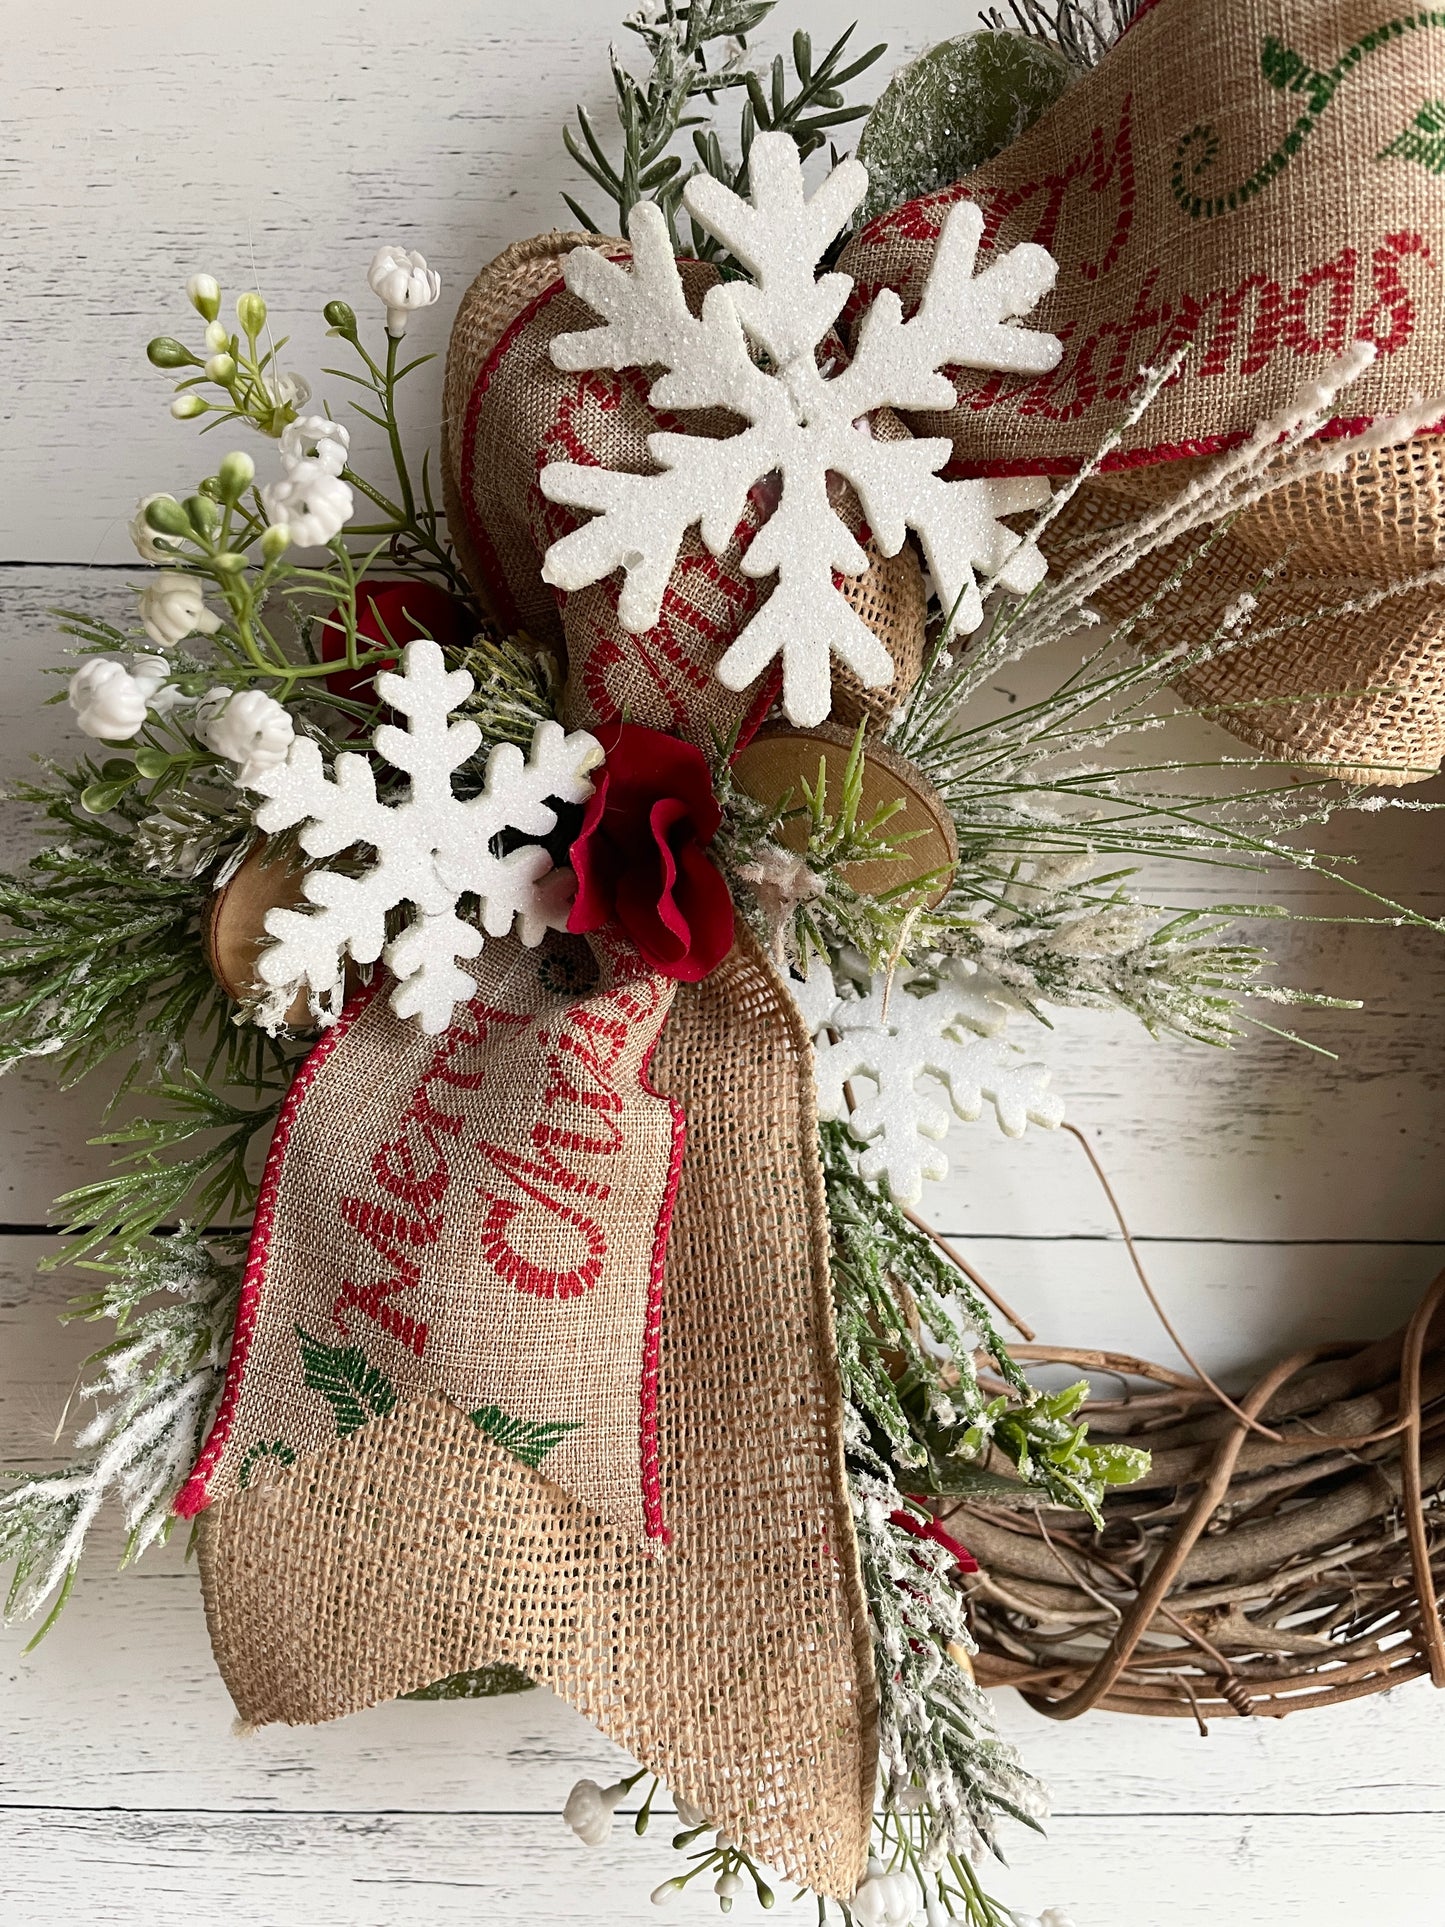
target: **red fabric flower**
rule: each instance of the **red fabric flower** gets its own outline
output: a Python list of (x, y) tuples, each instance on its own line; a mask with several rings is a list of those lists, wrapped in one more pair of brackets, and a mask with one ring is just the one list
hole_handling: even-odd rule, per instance
[(978, 1563), (967, 1549), (943, 1528), (935, 1518), (929, 1518), (926, 1522), (915, 1513), (905, 1508), (901, 1508), (890, 1514), (890, 1522), (913, 1537), (938, 1544), (951, 1556), (959, 1573), (967, 1574), (979, 1571)]
[(568, 930), (585, 935), (613, 923), (630, 939), (646, 963), (660, 974), (686, 983), (708, 977), (733, 946), (734, 910), (727, 885), (706, 851), (722, 819), (706, 761), (695, 745), (639, 725), (617, 724), (596, 731), (607, 754), (569, 859), (579, 881)]
[[(363, 579), (356, 588), (358, 646), (402, 645), (424, 633), (447, 649), (463, 649), (472, 639), (475, 625), (463, 601), (436, 585), (415, 579)], [(327, 688), (336, 696), (363, 702), (374, 702), (373, 670), (342, 669), (325, 677)], [(346, 637), (339, 611), (334, 609), (321, 630), (321, 658), (326, 661), (345, 659)], [(378, 667), (395, 668), (394, 656)]]

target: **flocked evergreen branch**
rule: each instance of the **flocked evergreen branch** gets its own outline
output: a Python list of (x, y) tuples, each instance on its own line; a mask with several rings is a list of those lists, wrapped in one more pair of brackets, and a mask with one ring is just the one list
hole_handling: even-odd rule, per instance
[[(837, 1337), (845, 1396), (866, 1421), (878, 1456), (897, 1467), (909, 1490), (941, 1498), (985, 1498), (994, 1503), (1052, 1503), (1086, 1511), (1096, 1519), (1106, 1486), (1131, 1482), (1147, 1468), (1147, 1455), (1111, 1444), (1093, 1445), (1072, 1416), (1089, 1393), (1086, 1381), (1057, 1394), (1038, 1391), (1013, 1360), (979, 1291), (877, 1185), (863, 1180), (844, 1124), (824, 1123), (820, 1135), (831, 1233)], [(975, 1356), (980, 1350), (992, 1358), (1007, 1389), (992, 1395), (980, 1384)], [(993, 1447), (1008, 1471), (989, 1466)]]
[[(1232, 519), (1287, 482), (1339, 467), (1351, 451), (1393, 445), (1439, 413), (1439, 401), (1424, 403), (1345, 442), (1318, 440), (1342, 392), (1369, 367), (1372, 350), (1359, 344), (1252, 435), (1158, 507), (1093, 537), (1028, 597), (992, 596), (984, 628), (954, 655), (936, 642), (924, 675), (889, 732), (890, 744), (924, 770), (948, 806), (959, 839), (960, 861), (950, 896), (913, 931), (917, 946), (970, 957), (1037, 1016), (1051, 1003), (1122, 1007), (1150, 1027), (1220, 1044), (1238, 1033), (1242, 997), (1302, 1005), (1334, 1001), (1262, 981), (1267, 954), (1231, 935), (1240, 918), (1287, 916), (1279, 906), (1220, 904), (1182, 911), (1140, 897), (1132, 880), (1138, 863), (1191, 865), (1255, 874), (1290, 870), (1349, 888), (1381, 923), (1445, 927), (1355, 879), (1347, 859), (1325, 857), (1300, 838), (1343, 808), (1420, 808), (1417, 802), (1381, 797), (1261, 756), (1200, 760), (1164, 755), (1151, 762), (1117, 752), (1182, 715), (1169, 686), (1217, 656), (1273, 641), (1300, 623), (1350, 612), (1352, 600), (1268, 625), (1257, 621), (1255, 596), (1237, 597), (1202, 640), (1141, 652), (1137, 646), (1203, 568)], [(1099, 626), (1089, 600), (1162, 550), (1172, 558), (1162, 580), (1045, 694), (999, 715), (979, 714), (1007, 664)], [(1058, 492), (1031, 532), (1041, 535), (1178, 367), (1178, 357), (1146, 376), (1122, 423), (1079, 477)], [(1426, 584), (1422, 576), (1371, 594), (1403, 593)]]
[(44, 1632), (69, 1596), (88, 1535), (107, 1499), (118, 1500), (127, 1534), (124, 1564), (170, 1533), (173, 1501), (188, 1475), (218, 1406), (239, 1296), (244, 1241), (210, 1237), (183, 1227), (173, 1236), (137, 1245), (110, 1268), (95, 1292), (74, 1306), (72, 1317), (115, 1321), (116, 1337), (91, 1356), (79, 1397), (96, 1408), (77, 1436), (71, 1463), (57, 1474), (8, 1474), (0, 1482), (0, 1566), (12, 1567), (5, 1618), (29, 1618), (56, 1595)]
[(1171, 1035), (1214, 1046), (1231, 1046), (1246, 1026), (1275, 1031), (1245, 1000), (1310, 1008), (1359, 1008), (1358, 1002), (1269, 982), (1274, 963), (1267, 947), (1234, 936), (1237, 923), (1270, 918), (1300, 920), (1284, 906), (1242, 903), (1170, 911), (1133, 893), (1134, 869), (1098, 873), (1091, 853), (1055, 857), (980, 857), (970, 867), (967, 898), (955, 893), (939, 941), (948, 953), (972, 960), (1002, 994), (1047, 1026), (1050, 1006), (1120, 1010), (1136, 1016), (1154, 1038)]
[[(290, 1077), (284, 1064), (258, 1086), (255, 1103), (238, 1104), (212, 1087), (192, 1069), (175, 1080), (160, 1080), (147, 1087), (147, 1099), (159, 1108), (91, 1141), (121, 1149), (107, 1175), (60, 1196), (54, 1210), (63, 1215), (68, 1242), (54, 1263), (66, 1263), (110, 1247), (124, 1254), (153, 1232), (188, 1212), (203, 1224), (237, 1218), (254, 1202), (256, 1184), (251, 1150), (273, 1126)], [(189, 1155), (173, 1155), (183, 1147), (192, 1147)]]
[[(625, 235), (633, 207), (645, 199), (662, 209), (678, 251), (715, 261), (726, 271), (737, 266), (715, 239), (691, 222), (685, 239), (679, 229), (683, 190), (697, 172), (709, 173), (739, 194), (749, 192), (749, 154), (758, 132), (789, 134), (805, 157), (824, 144), (832, 130), (863, 117), (868, 104), (847, 104), (843, 90), (887, 51), (880, 45), (849, 61), (846, 57), (852, 26), (815, 62), (810, 35), (797, 31), (790, 46), (791, 75), (782, 55), (774, 56), (764, 79), (749, 66), (746, 36), (771, 13), (776, 0), (693, 0), (689, 6), (665, 0), (661, 9), (628, 16), (623, 25), (642, 40), (652, 60), (645, 78), (636, 79), (613, 50), (612, 73), (622, 153), (614, 160), (584, 107), (577, 107), (577, 128), (564, 128), (563, 139), (570, 157), (614, 203), (617, 228)], [(738, 130), (738, 160), (730, 160), (705, 116), (690, 111), (699, 99), (714, 107), (721, 92), (740, 88), (747, 92)], [(697, 161), (689, 167), (672, 147), (676, 136), (691, 128)], [(603, 231), (587, 210), (569, 193), (565, 203), (588, 232)]]
[(1051, 0), (1007, 0), (1011, 19), (1006, 21), (998, 7), (987, 10), (983, 16), (986, 25), (998, 31), (1020, 31), (1059, 49), (1072, 66), (1084, 72), (1094, 67), (1116, 43), (1144, 4), (1144, 0)]
[[(556, 719), (562, 677), (556, 658), (536, 647), (526, 635), (495, 639), (483, 633), (455, 658), (455, 664), (472, 675), (475, 687), (458, 712), (476, 722), (482, 733), (482, 744), (468, 769), (480, 780), (492, 748), (503, 742), (514, 743), (525, 751), (530, 750), (538, 722)], [(457, 781), (458, 794), (466, 793), (465, 781)]]
[[(206, 873), (250, 836), (249, 826), (234, 793), (215, 808), (203, 807), (204, 789), (167, 797), (154, 811), (133, 792), (134, 766), (130, 758), (98, 764), (87, 759), (71, 770), (52, 769), (43, 783), (22, 785), (16, 794), (40, 808), (58, 839), (40, 850), (22, 870), (0, 876), (0, 1067), (30, 1056), (53, 1056), (68, 1081), (127, 1049), (155, 1059), (166, 1056), (195, 1023), (208, 1027), (224, 1059), (254, 1059), (256, 1042), (233, 1031), (229, 1009), (205, 963), (199, 927), (212, 882)], [(170, 863), (159, 861), (166, 839), (173, 839)], [(183, 863), (179, 851), (189, 837), (193, 849)]]
[(881, 1792), (884, 1814), (899, 1816), (916, 1877), (952, 1872), (974, 1918), (988, 1920), (969, 1862), (988, 1851), (998, 1852), (997, 1820), (1007, 1816), (1039, 1831), (1048, 1808), (1042, 1786), (1024, 1769), (1015, 1748), (998, 1732), (990, 1703), (964, 1670), (959, 1657), (975, 1650), (961, 1593), (954, 1584), (952, 1555), (943, 1547), (909, 1533), (895, 1521), (906, 1503), (890, 1465), (873, 1449), (859, 1414), (851, 1410), (845, 1445), (849, 1458), (851, 1499), (864, 1586), (871, 1616), (877, 1685)]

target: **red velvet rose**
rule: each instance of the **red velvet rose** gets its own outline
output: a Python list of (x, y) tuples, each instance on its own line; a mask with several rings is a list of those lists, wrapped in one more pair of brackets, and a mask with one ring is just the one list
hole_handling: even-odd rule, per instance
[[(363, 579), (356, 588), (358, 646), (400, 646), (425, 633), (446, 649), (463, 649), (472, 639), (475, 625), (464, 603), (437, 585), (414, 579)], [(325, 677), (327, 688), (337, 696), (363, 702), (374, 702), (373, 670), (342, 669)], [(346, 658), (346, 638), (339, 611), (334, 610), (321, 629), (321, 656), (324, 662)], [(395, 668), (395, 657), (378, 667)]]
[(607, 753), (569, 858), (579, 884), (567, 929), (583, 935), (615, 923), (657, 973), (686, 983), (702, 980), (723, 960), (733, 945), (733, 908), (727, 885), (706, 851), (722, 819), (706, 761), (697, 747), (678, 738), (637, 725), (615, 724), (596, 731)]

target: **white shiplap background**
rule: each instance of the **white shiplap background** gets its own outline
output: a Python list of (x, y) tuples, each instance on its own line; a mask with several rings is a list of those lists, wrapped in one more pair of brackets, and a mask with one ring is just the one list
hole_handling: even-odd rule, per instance
[[(195, 268), (263, 289), (303, 371), (323, 362), (319, 304), (335, 292), (365, 304), (364, 266), (382, 239), (419, 244), (445, 276), (448, 302), (415, 326), (441, 348), (450, 306), (475, 269), (510, 238), (563, 221), (558, 121), (577, 98), (605, 113), (613, 0), (256, 0), (238, 13), (127, 0), (60, 8), (0, 0), (0, 255), (0, 778), (67, 740), (63, 711), (39, 709), (58, 653), (52, 606), (121, 607), (129, 573), (124, 521), (137, 494), (194, 480), (195, 445), (165, 414), (166, 385), (141, 357), (147, 336), (184, 320), (181, 285)], [(647, 1890), (672, 1867), (665, 1834), (587, 1852), (555, 1817), (574, 1777), (613, 1771), (615, 1751), (543, 1692), (491, 1704), (386, 1707), (329, 1729), (232, 1737), (229, 1705), (209, 1660), (194, 1576), (174, 1549), (114, 1576), (101, 1556), (50, 1640), (27, 1657), (20, 1634), (0, 1635), (0, 1920), (7, 1927), (180, 1927), (199, 1915), (247, 1927), (618, 1926), (649, 1917)], [(1286, 1343), (1384, 1330), (1403, 1314), (1445, 1255), (1439, 1026), (1445, 1007), (1445, 946), (1424, 934), (1305, 924), (1282, 936), (1293, 978), (1367, 1000), (1362, 1012), (1308, 1015), (1303, 1026), (1332, 1059), (1264, 1038), (1227, 1057), (1154, 1045), (1120, 1019), (1064, 1021), (1050, 1049), (1075, 1119), (1096, 1137), (1174, 1313), (1217, 1369), (1242, 1370)], [(1048, 1842), (1021, 1837), (998, 1891), (1018, 1905), (1068, 1904), (1083, 1927), (1438, 1927), (1445, 1918), (1445, 1706), (1420, 1682), (1387, 1698), (1292, 1721), (1193, 1727), (1099, 1716), (1057, 1728), (1004, 1695), (1002, 1717), (1055, 1790)], [(1061, 1135), (1008, 1145), (980, 1125), (955, 1133), (953, 1178), (934, 1195), (933, 1213), (1048, 1337), (1171, 1354), (1147, 1315), (1077, 1146)], [(52, 1435), (89, 1335), (54, 1322), (70, 1284), (36, 1274), (49, 1199), (100, 1168), (87, 1093), (58, 1097), (40, 1074), (0, 1083), (0, 1465), (52, 1463)], [(1373, 816), (1331, 830), (1376, 886), (1445, 909), (1445, 856), (1431, 816)], [(890, 39), (889, 64), (972, 19), (940, 0), (857, 0), (861, 39)], [(412, 399), (419, 441), (436, 418), (437, 371), (426, 371)], [(826, 32), (838, 14), (821, 0), (799, 0), (787, 18)], [(1296, 896), (1299, 908), (1339, 910), (1343, 898)], [(701, 1898), (675, 1917), (711, 1917)]]

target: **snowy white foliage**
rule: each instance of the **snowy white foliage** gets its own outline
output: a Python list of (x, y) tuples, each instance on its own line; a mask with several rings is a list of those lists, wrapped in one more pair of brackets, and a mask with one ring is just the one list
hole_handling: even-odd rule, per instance
[(962, 201), (949, 214), (917, 312), (906, 322), (896, 292), (879, 292), (860, 326), (853, 360), (829, 378), (825, 345), (854, 284), (848, 275), (814, 270), (865, 194), (868, 170), (850, 157), (807, 197), (796, 144), (785, 134), (762, 134), (750, 149), (751, 203), (704, 174), (689, 182), (684, 199), (695, 220), (727, 246), (754, 278), (712, 286), (697, 318), (689, 312), (663, 213), (645, 201), (631, 215), (632, 271), (586, 247), (566, 257), (566, 283), (604, 318), (604, 326), (557, 337), (552, 358), (563, 370), (663, 368), (649, 395), (658, 410), (727, 409), (748, 425), (730, 437), (655, 432), (647, 444), (659, 472), (641, 476), (573, 463), (550, 463), (539, 478), (548, 499), (597, 513), (546, 551), (545, 580), (570, 592), (624, 569), (619, 614), (624, 629), (639, 634), (655, 625), (684, 534), (694, 524), (715, 556), (731, 542), (755, 485), (770, 474), (782, 480), (779, 504), (749, 546), (741, 566), (748, 575), (778, 577), (771, 594), (720, 658), (717, 675), (728, 689), (745, 689), (781, 654), (784, 709), (799, 727), (824, 721), (831, 707), (831, 651), (869, 687), (886, 686), (894, 669), (885, 649), (833, 581), (863, 574), (869, 558), (829, 498), (830, 474), (851, 483), (879, 550), (893, 556), (913, 529), (955, 630), (971, 631), (983, 620), (979, 575), (1019, 593), (1034, 587), (1046, 571), (1043, 557), (997, 519), (1048, 499), (1039, 479), (944, 481), (938, 473), (953, 452), (946, 438), (875, 440), (867, 417), (878, 408), (951, 408), (957, 397), (945, 369), (958, 366), (1034, 374), (1053, 368), (1061, 351), (1057, 338), (1016, 325), (1052, 285), (1056, 264), (1037, 244), (1018, 245), (974, 274), (984, 216)]
[[(916, 1203), (925, 1180), (946, 1177), (949, 1163), (939, 1144), (950, 1126), (947, 1109), (917, 1081), (927, 1076), (943, 1087), (958, 1117), (970, 1121), (981, 1115), (985, 1102), (992, 1103), (1001, 1129), (1009, 1136), (1021, 1136), (1030, 1122), (1053, 1129), (1063, 1120), (1063, 1102), (1048, 1090), (1048, 1068), (1028, 1061), (1001, 1034), (1007, 1010), (971, 984), (946, 978), (936, 989), (917, 996), (899, 978), (889, 990), (881, 981), (863, 997), (839, 1000), (823, 1020), (838, 1038), (820, 1037), (815, 1046), (819, 1115), (825, 1119), (845, 1119), (852, 1136), (866, 1147), (859, 1168), (869, 1182), (884, 1180), (898, 1203)], [(845, 1087), (852, 1084), (855, 1108), (849, 1112)], [(860, 1077), (870, 1080), (873, 1091), (852, 1082)]]
[[(375, 686), (383, 702), (409, 719), (409, 730), (383, 723), (373, 737), (377, 754), (411, 778), (407, 795), (395, 802), (378, 797), (373, 767), (366, 756), (348, 751), (337, 756), (333, 781), (314, 740), (297, 739), (284, 765), (257, 778), (253, 786), (267, 799), (255, 814), (258, 827), (269, 833), (301, 824), (300, 845), (311, 857), (326, 858), (358, 845), (373, 847), (377, 859), (360, 877), (321, 867), (308, 872), (304, 888), (312, 910), (272, 909), (265, 928), (277, 941), (260, 956), (258, 974), (271, 991), (262, 1014), (278, 1024), (299, 987), (308, 986), (318, 1015), (333, 1016), (342, 991), (344, 955), (364, 964), (382, 958), (398, 980), (390, 1000), (399, 1017), (419, 1016), (424, 1031), (440, 1033), (476, 988), (458, 960), (479, 955), (485, 934), (500, 938), (514, 929), (529, 947), (566, 923), (574, 880), (536, 840), (497, 855), (492, 844), (504, 832), (540, 840), (557, 826), (552, 802), (583, 803), (593, 792), (587, 773), (602, 760), (602, 747), (586, 732), (565, 733), (555, 721), (538, 722), (528, 758), (511, 742), (492, 748), (481, 793), (464, 799), (453, 794), (452, 773), (475, 755), (482, 739), (476, 722), (447, 720), (473, 691), (473, 678), (464, 670), (446, 671), (440, 647), (420, 638), (406, 645), (402, 674), (378, 673)], [(387, 913), (406, 903), (416, 915), (393, 941), (386, 942)], [(482, 930), (457, 915), (458, 900), (471, 892), (480, 900)]]
[(94, 1373), (81, 1386), (80, 1397), (97, 1408), (75, 1441), (76, 1459), (61, 1473), (24, 1478), (0, 1492), (0, 1562), (15, 1564), (5, 1618), (32, 1616), (73, 1574), (92, 1526), (107, 1499), (118, 1498), (128, 1535), (127, 1561), (167, 1534), (173, 1507), (218, 1408), (240, 1292), (240, 1253), (226, 1255), (186, 1228), (128, 1259), (117, 1276), (102, 1287), (91, 1315), (116, 1318), (116, 1341), (89, 1361)]
[(921, 1807), (927, 1823), (921, 1858), (926, 1871), (938, 1871), (950, 1853), (975, 1858), (996, 1847), (996, 1819), (1003, 1812), (1037, 1826), (1048, 1810), (1044, 1789), (1023, 1767), (1015, 1748), (998, 1732), (991, 1703), (960, 1668), (955, 1655), (975, 1651), (962, 1596), (951, 1578), (952, 1558), (942, 1547), (907, 1534), (892, 1521), (905, 1502), (890, 1470), (869, 1447), (864, 1420), (851, 1405), (844, 1410), (850, 1461), (850, 1495), (872, 1629), (879, 1694), (879, 1771), (885, 1808), (899, 1812)]

